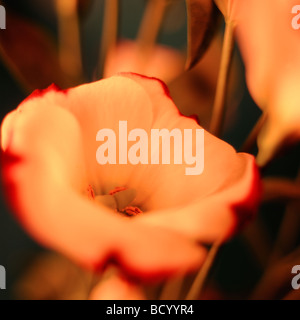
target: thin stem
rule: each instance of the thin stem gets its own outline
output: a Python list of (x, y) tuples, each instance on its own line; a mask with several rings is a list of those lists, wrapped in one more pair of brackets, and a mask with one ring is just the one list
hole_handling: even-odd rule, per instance
[(212, 117), (210, 125), (210, 132), (215, 135), (219, 137), (221, 133), (224, 119), (225, 112), (225, 108), (228, 85), (228, 81), (233, 54), (234, 48), (234, 33), (235, 25), (231, 22), (226, 22), (224, 40), (222, 52), (220, 69), (218, 79), (215, 98)]
[[(270, 256), (269, 263), (271, 265), (281, 257), (284, 256), (290, 252), (296, 244), (299, 236), (300, 224), (300, 216), (299, 214), (300, 200), (294, 201), (288, 204), (282, 223), (280, 227), (279, 234), (277, 238), (272, 252)], [(300, 180), (300, 168), (298, 174), (296, 181), (298, 184)]]
[(141, 24), (139, 29), (137, 38), (138, 58), (138, 62), (140, 65), (140, 70), (143, 70), (153, 51), (163, 20), (168, 4), (168, 0), (148, 0), (147, 6), (144, 13)]
[(264, 190), (263, 195), (263, 199), (261, 199), (265, 202), (272, 201), (291, 201), (295, 200), (296, 201), (300, 201), (300, 184), (299, 182), (295, 182), (285, 178), (276, 178), (271, 177), (269, 178), (264, 178), (263, 181), (263, 188)]
[(292, 278), (291, 273), (292, 267), (299, 263), (300, 247), (296, 247), (294, 250), (284, 257), (282, 257), (277, 261), (269, 265), (263, 276), (251, 295), (250, 295), (249, 299), (254, 300), (271, 300), (284, 298), (284, 296), (291, 287), (291, 280)]
[(269, 260), (269, 265), (272, 265), (282, 257), (289, 253), (297, 243), (299, 236), (300, 223), (299, 206), (299, 202), (288, 205), (280, 228), (279, 235), (277, 239)]
[(159, 300), (178, 300), (180, 297), (180, 295), (184, 279), (184, 277), (183, 276), (173, 279), (169, 280), (165, 283), (159, 298)]
[(62, 70), (76, 82), (81, 81), (83, 77), (82, 57), (81, 50), (79, 23), (77, 8), (77, 0), (72, 0), (68, 1), (62, 0), (56, 0), (56, 7), (58, 19), (59, 39), (59, 49), (60, 61)]
[(114, 266), (107, 266), (107, 269), (102, 272), (104, 273), (100, 274), (94, 273), (91, 272), (87, 282), (88, 299), (90, 299), (91, 295), (91, 294), (97, 285), (101, 282), (103, 282), (108, 279), (112, 276), (118, 274), (118, 268)]
[(254, 146), (257, 140), (257, 138), (262, 128), (265, 123), (267, 118), (267, 114), (265, 113), (263, 113), (253, 128), (243, 145), (241, 149), (241, 152), (250, 152), (251, 150)]
[(104, 18), (102, 30), (100, 53), (97, 70), (97, 78), (102, 78), (104, 73), (105, 64), (107, 57), (112, 50), (116, 47), (118, 36), (119, 12), (119, 0), (105, 0)]
[(200, 295), (203, 289), (208, 276), (223, 242), (224, 241), (216, 241), (213, 245), (209, 252), (209, 253), (202, 267), (196, 277), (186, 297), (186, 300), (196, 300)]
[(100, 279), (99, 275), (97, 275), (92, 272), (91, 272), (87, 275), (86, 282), (87, 297), (87, 301), (88, 300), (95, 286), (99, 280)]
[[(276, 279), (275, 285), (278, 292), (279, 284), (279, 277), (273, 274), (277, 269), (281, 275), (284, 274), (283, 269), (280, 265), (290, 267), (289, 263), (286, 262), (291, 260), (289, 257), (295, 255), (298, 260), (300, 247), (293, 251), (292, 250), (296, 247), (299, 235), (300, 225), (300, 216), (299, 216), (300, 200), (289, 203), (287, 206), (273, 250), (269, 256), (268, 265), (262, 278), (257, 285), (250, 299), (259, 299), (263, 297), (268, 299), (272, 293), (275, 297), (274, 290), (274, 279)], [(300, 178), (300, 168), (296, 181), (299, 182)], [(291, 269), (287, 270), (289, 274)]]
[(246, 228), (243, 233), (243, 239), (247, 244), (257, 263), (258, 263), (259, 267), (263, 268), (266, 266), (272, 246), (272, 241), (268, 231), (265, 227), (260, 218), (253, 220), (253, 223)]
[(139, 30), (137, 38), (137, 42), (141, 48), (152, 48), (154, 45), (158, 36), (166, 9), (167, 5), (167, 0), (148, 0), (148, 2)]
[(7, 68), (14, 78), (16, 80), (17, 80), (21, 87), (24, 93), (28, 94), (32, 92), (32, 91), (36, 89), (21, 72), (15, 62), (10, 56), (4, 49), (0, 40), (0, 56), (4, 63)]

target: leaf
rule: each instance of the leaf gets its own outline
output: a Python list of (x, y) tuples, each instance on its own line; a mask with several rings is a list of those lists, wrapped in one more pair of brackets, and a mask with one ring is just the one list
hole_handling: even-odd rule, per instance
[(0, 56), (10, 71), (26, 90), (30, 91), (34, 89), (48, 87), (51, 83), (55, 83), (62, 88), (71, 85), (61, 68), (56, 48), (50, 36), (36, 24), (7, 10), (7, 26), (6, 30), (1, 30), (0, 35)]
[(213, 36), (219, 24), (219, 11), (216, 6), (212, 0), (186, 0), (187, 5), (188, 17), (188, 47), (187, 68), (190, 69), (195, 66), (202, 56), (208, 47)]

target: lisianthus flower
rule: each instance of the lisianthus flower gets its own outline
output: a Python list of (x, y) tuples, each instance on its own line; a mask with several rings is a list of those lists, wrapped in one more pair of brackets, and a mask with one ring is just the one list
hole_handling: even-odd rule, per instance
[(117, 272), (105, 275), (104, 275), (102, 280), (94, 287), (89, 296), (89, 300), (146, 300), (146, 296), (140, 287), (122, 275)]
[[(62, 91), (52, 86), (48, 90), (35, 92), (5, 118), (2, 124), (3, 176), (9, 202), (18, 218), (31, 235), (42, 244), (64, 254), (89, 268), (98, 269), (111, 260), (122, 266), (124, 270), (132, 275), (145, 278), (163, 276), (193, 270), (201, 265), (207, 251), (196, 242), (210, 243), (231, 236), (238, 226), (253, 216), (259, 197), (259, 182), (255, 161), (251, 155), (237, 153), (230, 145), (204, 132), (205, 168), (202, 175), (185, 175), (186, 164), (136, 164), (110, 164), (100, 165), (96, 160), (96, 152), (99, 147), (96, 136), (99, 129), (108, 128), (118, 132), (119, 121), (124, 120), (128, 121), (128, 131), (140, 127), (150, 134), (151, 128), (168, 129), (201, 129), (195, 120), (180, 115), (168, 94), (166, 86), (160, 81), (133, 74), (122, 74), (111, 78)], [(196, 147), (194, 138), (192, 145), (194, 153)]]
[(104, 77), (110, 77), (121, 72), (133, 72), (145, 75), (151, 77), (155, 77), (160, 79), (167, 83), (171, 81), (184, 71), (185, 61), (184, 55), (179, 51), (167, 46), (156, 44), (153, 48), (144, 50), (136, 41), (128, 40), (120, 40), (115, 47), (111, 49), (106, 60), (104, 72)]
[(262, 165), (266, 164), (284, 144), (299, 141), (300, 135), (299, 80), (298, 71), (300, 67), (299, 57), (300, 51), (300, 32), (292, 28), (292, 21), (296, 15), (292, 13), (292, 8), (300, 3), (296, 0), (268, 0), (262, 1), (258, 0), (238, 1), (215, 0), (223, 10), (225, 15), (228, 14), (230, 21), (236, 25), (238, 41), (246, 67), (247, 83), (251, 94), (258, 106), (267, 113), (268, 119), (258, 139), (259, 152), (257, 161)]

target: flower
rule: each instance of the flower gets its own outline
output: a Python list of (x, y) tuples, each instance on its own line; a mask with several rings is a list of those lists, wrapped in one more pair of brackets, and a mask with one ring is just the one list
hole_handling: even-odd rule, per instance
[[(201, 176), (185, 176), (185, 165), (106, 164), (98, 165), (95, 154), (100, 143), (95, 140), (98, 129), (109, 128), (118, 132), (118, 121), (128, 120), (128, 128), (142, 128), (148, 132), (153, 128), (200, 129), (194, 119), (181, 116), (170, 98), (166, 87), (158, 80), (131, 74), (123, 74), (64, 91), (53, 86), (43, 91), (36, 91), (4, 119), (2, 126), (1, 145), (3, 152), (3, 177), (8, 200), (19, 220), (33, 237), (42, 244), (66, 255), (88, 268), (99, 270), (111, 261), (116, 262), (131, 276), (146, 278), (160, 277), (193, 270), (201, 265), (207, 252), (198, 242), (210, 243), (228, 238), (242, 224), (253, 216), (259, 200), (259, 181), (254, 158), (247, 154), (239, 154), (228, 144), (205, 132), (205, 169)], [(131, 219), (126, 218), (126, 214), (138, 214), (140, 210), (144, 212)]]
[(300, 50), (299, 31), (293, 29), (292, 24), (293, 15), (292, 8), (296, 5), (300, 5), (298, 0), (270, 0), (262, 1), (258, 0), (240, 1), (215, 0), (220, 7), (227, 5), (228, 10), (223, 12), (228, 14), (231, 22), (235, 24), (239, 46), (245, 63), (248, 88), (257, 105), (267, 114), (267, 120), (258, 138), (259, 153), (257, 160), (260, 165), (266, 164), (281, 149), (284, 144), (290, 144), (300, 140), (299, 125), (300, 121), (299, 96), (299, 79), (298, 71), (300, 67), (299, 56)]
[(152, 48), (148, 49), (143, 48), (137, 42), (128, 40), (122, 40), (117, 43), (116, 47), (112, 48), (107, 57), (105, 64), (104, 77), (110, 77), (121, 72), (133, 72), (145, 75), (151, 77), (155, 77), (161, 79), (167, 83), (171, 81), (184, 71), (185, 59), (184, 55), (181, 52), (164, 45), (156, 45)]
[(146, 300), (146, 297), (141, 288), (137, 284), (133, 283), (117, 272), (113, 272), (109, 270), (108, 274), (104, 275), (103, 279), (94, 287), (89, 297), (89, 300)]

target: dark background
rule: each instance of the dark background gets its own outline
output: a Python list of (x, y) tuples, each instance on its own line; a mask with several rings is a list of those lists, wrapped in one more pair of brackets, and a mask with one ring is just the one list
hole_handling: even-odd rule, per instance
[[(43, 249), (30, 239), (16, 221), (10, 211), (6, 206), (4, 195), (0, 200), (0, 265), (6, 266), (7, 274), (7, 290), (0, 290), (0, 299), (9, 299), (14, 298), (14, 284), (32, 257)], [(245, 243), (241, 237), (236, 237), (222, 251), (213, 275), (223, 290), (233, 296), (240, 297), (253, 288), (262, 271), (253, 258)], [(84, 67), (90, 81), (97, 61), (101, 32), (103, 5), (103, 0), (93, 0), (90, 8), (81, 20), (82, 47), (84, 63)], [(261, 113), (250, 97), (246, 89), (233, 123), (226, 131), (223, 138), (238, 149), (241, 145)], [(10, 1), (3, 1), (7, 11), (13, 10), (39, 23), (41, 27), (46, 29), (57, 39), (57, 31), (55, 13), (50, 10), (43, 10), (43, 5), (53, 0)], [(19, 103), (25, 98), (27, 94), (13, 77), (5, 64), (0, 61), (0, 115), (1, 121), (8, 112), (16, 108)], [(127, 38), (135, 38), (141, 18), (145, 1), (139, 0), (122, 0), (120, 35)], [(299, 163), (299, 146), (276, 160), (268, 169), (264, 171), (264, 175), (276, 175), (294, 177)], [(283, 205), (274, 204), (262, 206), (260, 216), (268, 228), (273, 240), (275, 236), (282, 217)], [(183, 11), (181, 27), (175, 32), (171, 33), (164, 29), (158, 41), (181, 49), (186, 46), (186, 19)], [(184, 1), (181, 2), (180, 10), (184, 10)], [(245, 80), (242, 78), (242, 86), (245, 87)], [(169, 20), (174, 19), (170, 13)], [(7, 25), (7, 29), (15, 26)], [(22, 30), (20, 30), (20, 38), (22, 35)]]

